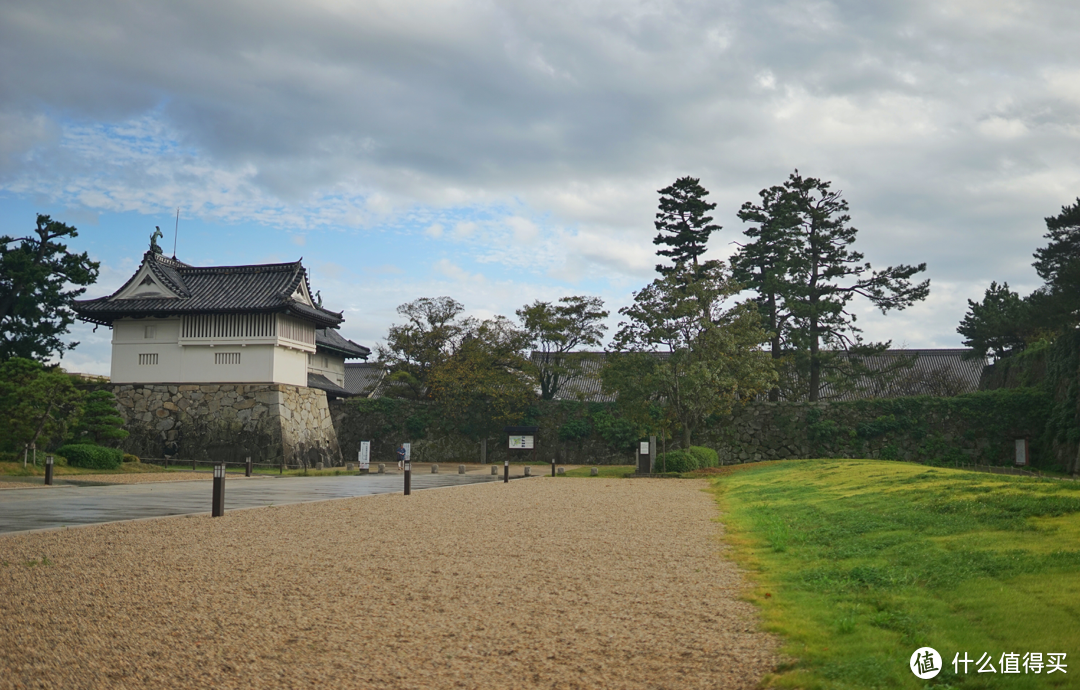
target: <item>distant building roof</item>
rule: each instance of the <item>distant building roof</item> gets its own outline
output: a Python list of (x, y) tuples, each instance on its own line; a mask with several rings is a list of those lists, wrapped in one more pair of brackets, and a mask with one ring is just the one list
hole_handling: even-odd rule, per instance
[(187, 314), (270, 313), (285, 313), (310, 321), (321, 327), (336, 326), (343, 320), (342, 315), (310, 303), (310, 288), (307, 282), (307, 273), (300, 261), (276, 264), (208, 267), (196, 267), (148, 250), (138, 271), (118, 290), (110, 296), (88, 300), (75, 300), (74, 309), (82, 320), (109, 326), (115, 319), (136, 316), (164, 317)]
[(351, 395), (375, 398), (379, 397), (379, 389), (386, 372), (384, 367), (379, 363), (363, 363), (345, 363), (345, 388)]
[[(903, 397), (921, 395), (945, 397), (978, 391), (982, 370), (989, 363), (985, 357), (974, 357), (971, 349), (956, 348), (952, 349), (900, 349), (886, 350), (880, 354), (860, 358), (865, 366), (872, 371), (880, 372), (895, 369), (892, 373), (882, 376), (868, 376), (857, 379), (850, 390), (836, 391), (828, 384), (823, 386), (820, 395), (821, 400), (847, 400)], [(895, 368), (906, 360), (911, 361), (911, 367)]]
[(325, 391), (329, 397), (353, 397), (352, 393), (332, 382), (323, 375), (309, 372), (307, 375), (307, 384), (309, 388), (315, 388)]
[(366, 359), (370, 354), (371, 350), (341, 336), (336, 329), (328, 328), (320, 328), (315, 331), (317, 348), (328, 350), (341, 355), (347, 359), (352, 358)]
[[(911, 365), (884, 377), (868, 376), (854, 381), (850, 390), (836, 391), (827, 384), (822, 387), (821, 400), (846, 400), (901, 397), (918, 395), (949, 396), (977, 391), (983, 368), (988, 363), (985, 358), (971, 358), (972, 351), (967, 349), (897, 349), (885, 351), (881, 354), (862, 358), (865, 366), (873, 371), (883, 371), (901, 364), (906, 359), (910, 359)], [(609, 352), (578, 352), (573, 354), (577, 362), (578, 372), (562, 379), (555, 395), (556, 400), (577, 400), (589, 402), (614, 402), (617, 396), (603, 392), (600, 374)], [(530, 355), (534, 364), (540, 361), (542, 353), (535, 351)], [(667, 357), (669, 353), (654, 353), (659, 358)]]

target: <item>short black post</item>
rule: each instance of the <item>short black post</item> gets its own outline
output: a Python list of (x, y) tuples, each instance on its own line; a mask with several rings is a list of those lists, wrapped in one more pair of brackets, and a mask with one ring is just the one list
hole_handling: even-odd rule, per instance
[(195, 471), (196, 469), (196, 461), (193, 457), (192, 464), (192, 471)]
[(509, 477), (509, 459), (504, 460), (504, 483), (508, 483)]
[(46, 457), (45, 470), (45, 485), (53, 485), (53, 479), (54, 457), (50, 455)]
[(404, 460), (404, 495), (410, 495), (411, 491), (411, 462), (408, 460)]
[(279, 475), (283, 475), (284, 466), (285, 466), (284, 460), (282, 460), (279, 470)]
[(212, 517), (224, 516), (224, 494), (225, 464), (216, 464), (214, 468), (212, 508)]
[(551, 461), (551, 476), (554, 477), (556, 476), (556, 462), (554, 456)]
[(247, 456), (246, 461), (246, 468), (245, 477), (251, 477), (252, 475), (253, 467), (252, 458), (249, 456)]

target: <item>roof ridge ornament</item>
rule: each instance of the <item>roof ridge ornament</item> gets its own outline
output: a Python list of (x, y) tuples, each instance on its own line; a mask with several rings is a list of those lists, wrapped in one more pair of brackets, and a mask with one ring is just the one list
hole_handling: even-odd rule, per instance
[(157, 242), (157, 238), (163, 238), (163, 234), (159, 226), (155, 226), (155, 231), (150, 238), (150, 251), (157, 255), (163, 255), (163, 251)]

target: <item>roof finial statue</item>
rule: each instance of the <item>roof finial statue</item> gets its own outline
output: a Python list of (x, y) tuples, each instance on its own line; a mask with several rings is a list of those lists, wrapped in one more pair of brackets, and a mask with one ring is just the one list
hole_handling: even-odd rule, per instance
[(151, 235), (150, 244), (150, 250), (156, 254), (163, 254), (161, 247), (157, 244), (157, 239), (163, 237), (163, 234), (159, 226), (155, 226), (155, 232)]
[(315, 294), (315, 299), (317, 306), (322, 307), (322, 302), (321, 293), (322, 292), (317, 290)]

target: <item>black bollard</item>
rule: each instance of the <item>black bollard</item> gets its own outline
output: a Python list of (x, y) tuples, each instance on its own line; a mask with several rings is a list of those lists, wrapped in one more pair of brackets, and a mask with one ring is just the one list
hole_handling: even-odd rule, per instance
[(411, 464), (409, 460), (405, 460), (404, 463), (404, 495), (410, 495), (411, 491)]
[(192, 464), (192, 471), (196, 471), (196, 461), (193, 457)]
[(224, 516), (224, 494), (225, 464), (216, 464), (214, 468), (212, 505), (212, 517)]
[(504, 483), (508, 483), (509, 477), (509, 461), (505, 459), (504, 464)]
[(552, 458), (551, 463), (551, 476), (554, 477), (556, 476), (556, 463), (555, 458)]
[(54, 457), (50, 455), (46, 457), (45, 472), (45, 485), (53, 485), (53, 479)]
[(252, 477), (253, 466), (252, 459), (249, 455), (246, 459), (246, 468), (245, 477)]

